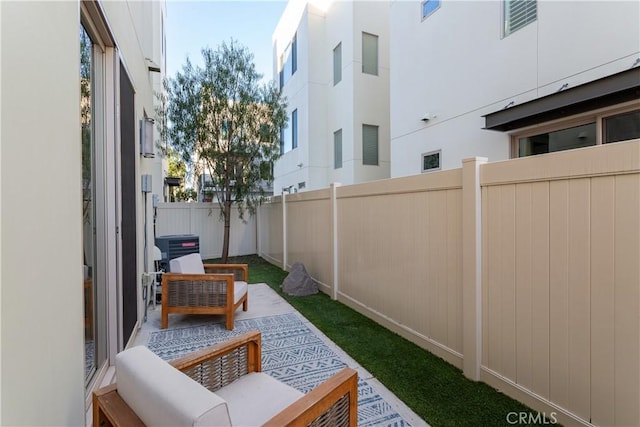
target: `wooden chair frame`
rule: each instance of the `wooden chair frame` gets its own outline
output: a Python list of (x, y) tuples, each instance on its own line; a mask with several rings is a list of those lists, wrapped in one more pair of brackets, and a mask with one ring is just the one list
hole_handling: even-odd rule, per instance
[[(345, 368), (280, 412), (263, 425), (271, 427), (296, 426), (357, 426), (357, 372), (350, 368)], [(261, 372), (261, 333), (253, 330), (230, 340), (190, 354), (169, 363), (213, 392), (244, 375), (253, 372)], [(144, 426), (144, 424), (118, 394), (116, 383), (93, 392), (93, 427), (124, 426)], [(236, 363), (238, 356), (243, 360), (241, 364)], [(233, 367), (230, 374), (229, 366)]]
[(162, 276), (161, 329), (166, 329), (168, 325), (168, 317), (171, 313), (194, 314), (220, 314), (226, 316), (226, 328), (231, 331), (234, 326), (234, 313), (241, 304), (244, 312), (248, 310), (248, 291), (239, 301), (234, 303), (235, 280), (248, 282), (248, 264), (204, 264), (205, 274), (164, 273)]

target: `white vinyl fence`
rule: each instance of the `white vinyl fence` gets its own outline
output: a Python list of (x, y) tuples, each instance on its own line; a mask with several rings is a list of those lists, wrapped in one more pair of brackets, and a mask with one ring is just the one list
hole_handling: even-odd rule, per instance
[[(155, 231), (156, 236), (180, 234), (194, 234), (199, 236), (200, 252), (203, 259), (219, 258), (222, 253), (224, 230), (224, 222), (220, 215), (220, 209), (216, 203), (158, 203)], [(229, 256), (248, 255), (256, 253), (256, 219), (245, 213), (244, 222), (239, 219), (237, 210), (233, 208), (230, 232), (230, 241)]]

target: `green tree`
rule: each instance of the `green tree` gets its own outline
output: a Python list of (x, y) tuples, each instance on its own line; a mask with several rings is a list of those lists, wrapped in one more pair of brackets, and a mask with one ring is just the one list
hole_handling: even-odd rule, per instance
[(181, 185), (176, 189), (171, 191), (170, 197), (171, 201), (180, 202), (180, 201), (189, 202), (193, 202), (197, 201), (197, 192), (193, 189), (186, 186), (187, 171), (185, 162), (182, 159), (172, 148), (166, 149), (168, 164), (167, 176), (176, 178), (180, 178)]
[(195, 177), (205, 173), (211, 176), (212, 188), (224, 221), (223, 262), (227, 262), (228, 256), (232, 205), (237, 205), (240, 218), (244, 220), (245, 213), (252, 215), (265, 196), (262, 183), (273, 181), (273, 164), (280, 155), (280, 130), (286, 123), (286, 103), (273, 82), (260, 84), (261, 75), (256, 71), (252, 55), (246, 48), (231, 40), (228, 44), (224, 42), (215, 51), (209, 48), (202, 49), (203, 67), (194, 67), (188, 59), (180, 72), (166, 82), (167, 101), (164, 120), (167, 140), (171, 146), (191, 168)]
[(176, 177), (180, 178), (184, 181), (186, 177), (186, 165), (180, 156), (173, 149), (169, 149), (167, 154), (168, 164), (168, 168), (167, 175), (171, 177)]

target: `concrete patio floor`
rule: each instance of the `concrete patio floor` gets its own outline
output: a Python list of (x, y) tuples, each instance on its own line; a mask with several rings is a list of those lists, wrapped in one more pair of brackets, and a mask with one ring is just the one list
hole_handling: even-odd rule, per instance
[[(350, 367), (356, 370), (359, 376), (373, 386), (376, 390), (407, 422), (416, 427), (428, 425), (381, 383), (340, 348), (330, 340), (310, 322), (298, 313), (307, 327), (313, 331)], [(293, 307), (266, 284), (251, 284), (249, 288), (249, 307), (247, 313), (240, 310), (236, 311), (235, 320), (248, 319), (297, 312)], [(160, 304), (155, 307), (149, 305), (147, 321), (143, 323), (134, 340), (133, 345), (146, 345), (149, 340), (150, 333), (160, 330), (160, 323), (161, 313)], [(169, 318), (169, 328), (179, 328), (200, 325), (213, 322), (221, 324), (224, 320), (222, 316), (209, 315), (187, 315), (171, 314)]]

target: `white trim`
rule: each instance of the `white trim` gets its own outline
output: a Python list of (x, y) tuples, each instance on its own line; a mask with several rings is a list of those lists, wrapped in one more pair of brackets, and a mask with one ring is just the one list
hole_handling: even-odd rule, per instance
[[(113, 144), (114, 148), (114, 172), (113, 181), (115, 193), (115, 203), (114, 207), (115, 215), (115, 248), (116, 254), (115, 283), (115, 287), (110, 289), (110, 298), (114, 298), (113, 306), (110, 306), (110, 314), (115, 315), (115, 319), (109, 319), (110, 331), (110, 359), (115, 361), (115, 355), (119, 350), (123, 349), (123, 336), (122, 332), (123, 318), (122, 307), (119, 301), (122, 301), (122, 267), (119, 261), (123, 259), (122, 244), (122, 217), (121, 213), (122, 205), (121, 160), (120, 162), (121, 144), (121, 110), (120, 87), (120, 65), (122, 61), (122, 54), (115, 48), (114, 63), (114, 105), (115, 109), (114, 134)], [(116, 310), (111, 311), (112, 307)]]
[[(119, 202), (117, 198), (117, 189), (118, 179), (116, 175), (119, 163), (117, 159), (118, 148), (116, 144), (117, 139), (118, 121), (116, 90), (118, 78), (116, 69), (118, 56), (115, 48), (108, 48), (105, 54), (105, 67), (108, 71), (105, 76), (105, 83), (106, 91), (114, 96), (106, 97), (105, 102), (106, 119), (105, 137), (106, 144), (105, 151), (106, 162), (105, 166), (106, 206), (117, 206)], [(118, 281), (118, 268), (117, 215), (116, 209), (109, 209), (106, 216), (106, 233), (108, 237), (106, 241), (106, 252), (107, 284), (115, 284), (106, 287), (107, 311), (106, 319), (107, 323), (108, 361), (114, 361), (117, 350), (117, 337), (115, 333), (117, 329), (117, 324), (112, 314), (117, 312), (117, 297), (114, 286)]]
[(93, 89), (92, 104), (92, 170), (94, 209), (95, 210), (93, 228), (95, 232), (93, 246), (93, 269), (93, 314), (94, 340), (100, 350), (94, 352), (95, 372), (90, 382), (85, 384), (86, 403), (90, 404), (91, 392), (103, 381), (105, 373), (114, 360), (117, 349), (117, 341), (113, 337), (118, 326), (113, 322), (112, 315), (117, 309), (117, 300), (113, 296), (113, 286), (116, 282), (117, 261), (115, 257), (115, 210), (108, 208), (115, 205), (115, 192), (113, 176), (118, 151), (115, 146), (116, 124), (117, 117), (116, 106), (116, 84), (117, 78), (114, 63), (117, 53), (113, 45), (113, 38), (103, 13), (92, 3), (81, 2), (80, 23), (90, 37), (92, 45), (92, 85)]

